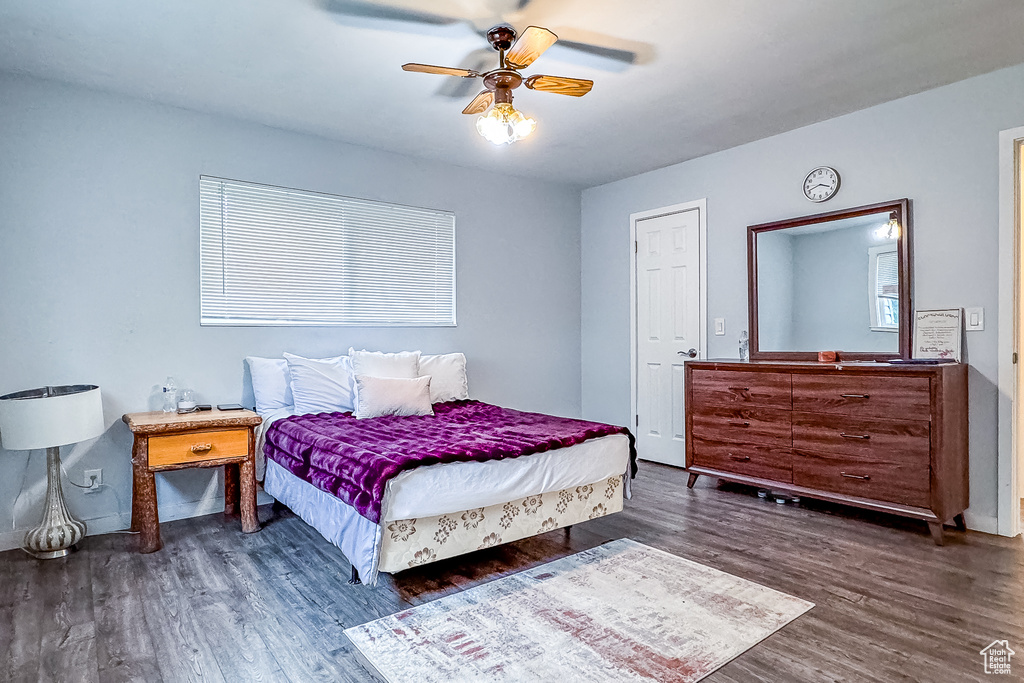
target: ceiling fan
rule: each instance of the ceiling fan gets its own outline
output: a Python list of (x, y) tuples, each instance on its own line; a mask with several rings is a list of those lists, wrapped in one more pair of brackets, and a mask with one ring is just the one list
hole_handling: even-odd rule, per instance
[(502, 23), (487, 31), (486, 38), (499, 54), (498, 69), (483, 72), (467, 69), (408, 63), (401, 67), (406, 71), (461, 77), (468, 79), (482, 78), (484, 89), (465, 108), (462, 113), (469, 115), (481, 114), (491, 107), (491, 111), (477, 120), (477, 131), (494, 144), (510, 144), (530, 134), (536, 128), (536, 120), (526, 117), (512, 106), (513, 90), (524, 84), (529, 89), (578, 97), (588, 94), (593, 86), (593, 81), (581, 79), (544, 75), (534, 75), (524, 78), (518, 71), (529, 66), (546, 50), (558, 40), (557, 35), (545, 28), (530, 25), (518, 38), (514, 27)]

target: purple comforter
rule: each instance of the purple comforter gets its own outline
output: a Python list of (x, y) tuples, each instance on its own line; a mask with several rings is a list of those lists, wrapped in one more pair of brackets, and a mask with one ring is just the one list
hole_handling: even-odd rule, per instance
[(402, 471), (430, 464), (511, 458), (579, 444), (588, 439), (622, 433), (630, 438), (631, 475), (636, 472), (634, 440), (628, 429), (604, 424), (518, 411), (470, 400), (434, 404), (434, 416), (394, 416), (357, 420), (349, 413), (325, 413), (290, 417), (276, 422), (268, 429), (265, 439), (265, 455), (313, 485), (336, 496), (373, 522), (379, 522), (383, 495), (387, 482)]

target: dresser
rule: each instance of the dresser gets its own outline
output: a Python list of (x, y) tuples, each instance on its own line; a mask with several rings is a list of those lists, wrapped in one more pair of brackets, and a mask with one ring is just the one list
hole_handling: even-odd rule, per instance
[(936, 543), (942, 545), (944, 522), (964, 529), (963, 512), (968, 505), (967, 365), (896, 365), (874, 362), (832, 363), (765, 361), (692, 361), (685, 364), (686, 462), (691, 488), (700, 474), (791, 493), (926, 520)]

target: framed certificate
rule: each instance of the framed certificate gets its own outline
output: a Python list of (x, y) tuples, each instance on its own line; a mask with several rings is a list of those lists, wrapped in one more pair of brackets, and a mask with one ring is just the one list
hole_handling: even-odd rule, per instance
[(944, 310), (918, 310), (915, 315), (912, 358), (917, 359), (940, 359), (961, 362), (962, 318), (962, 309), (946, 309)]

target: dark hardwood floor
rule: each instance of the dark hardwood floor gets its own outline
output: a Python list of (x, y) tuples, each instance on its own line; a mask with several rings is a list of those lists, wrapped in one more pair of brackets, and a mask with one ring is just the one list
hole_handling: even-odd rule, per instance
[(934, 546), (925, 524), (805, 500), (799, 507), (759, 499), (751, 489), (721, 485), (704, 477), (689, 491), (684, 471), (643, 462), (625, 512), (574, 527), (569, 538), (559, 531), (384, 578), (376, 588), (348, 585), (349, 566), (340, 552), (289, 512), (273, 516), (269, 506), (259, 509), (265, 526), (258, 534), (241, 535), (237, 520), (217, 515), (163, 524), (164, 549), (148, 556), (133, 552), (135, 537), (118, 534), (86, 538), (81, 551), (63, 560), (40, 562), (16, 550), (0, 554), (0, 675), (4, 680), (105, 681), (371, 681), (356, 660), (343, 629), (617, 538), (627, 537), (812, 601), (818, 606), (705, 680), (712, 681), (987, 681), (979, 651), (995, 639), (1006, 639), (1020, 655), (1011, 664), (1018, 680), (1024, 672), (1024, 541), (950, 530), (946, 546)]

